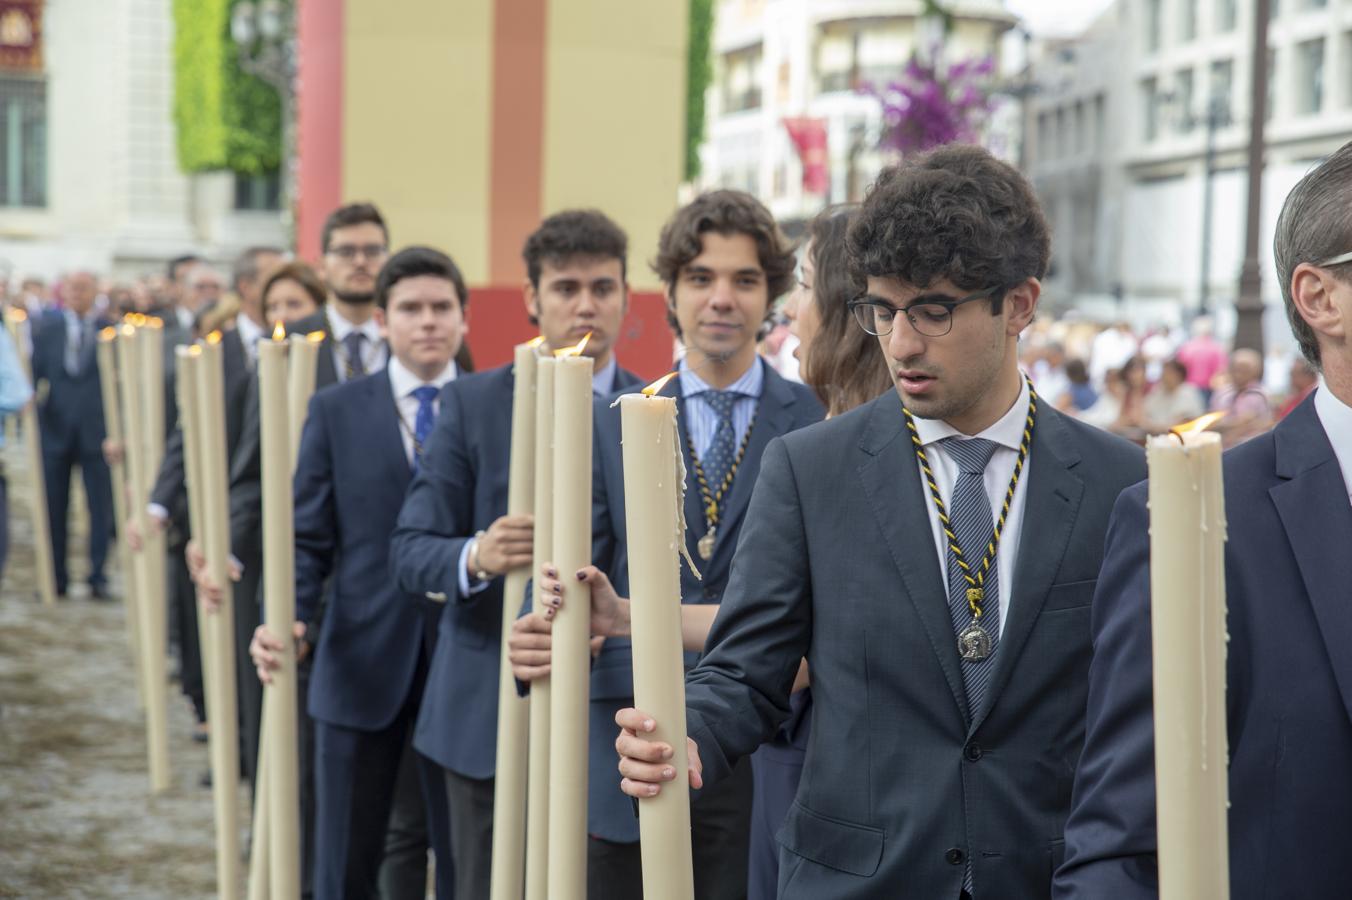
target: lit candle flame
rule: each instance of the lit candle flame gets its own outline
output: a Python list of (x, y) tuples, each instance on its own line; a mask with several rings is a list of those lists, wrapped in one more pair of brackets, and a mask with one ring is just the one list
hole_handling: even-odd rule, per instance
[(197, 357), (201, 356), (202, 352), (201, 346), (197, 344), (191, 344), (188, 349), (188, 354), (193, 357)]
[(305, 339), (308, 343), (315, 344), (322, 343), (326, 336), (324, 331), (312, 331), (307, 334)]
[(100, 330), (100, 341), (113, 341), (116, 337), (117, 331), (115, 327), (110, 326)]
[(527, 342), (526, 346), (535, 349), (544, 343), (545, 337), (541, 335)]
[(215, 330), (206, 336), (205, 340), (208, 344), (215, 345), (219, 344), (222, 339), (222, 334), (220, 330)]
[(1188, 434), (1204, 432), (1228, 414), (1223, 411), (1209, 413), (1191, 421), (1175, 427), (1170, 432), (1181, 437)]
[(163, 321), (157, 317), (143, 316), (143, 325), (150, 328), (158, 330), (163, 329), (164, 325)]
[(21, 323), (27, 320), (28, 316), (25, 310), (15, 308), (9, 311), (9, 318), (16, 323)]
[(283, 323), (279, 320), (275, 325), (273, 332), (271, 337), (272, 341), (283, 341), (286, 337), (286, 331)]
[(673, 378), (677, 376), (678, 372), (673, 371), (653, 383), (642, 389), (641, 393), (645, 396), (652, 397), (662, 390)]
[(593, 332), (589, 332), (579, 343), (571, 347), (564, 348), (554, 351), (555, 357), (562, 358), (572, 358), (581, 356), (590, 340)]

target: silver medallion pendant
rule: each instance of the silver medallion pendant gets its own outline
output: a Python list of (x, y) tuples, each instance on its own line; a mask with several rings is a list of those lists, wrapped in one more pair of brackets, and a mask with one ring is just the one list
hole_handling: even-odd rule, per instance
[(958, 648), (960, 656), (964, 661), (977, 662), (983, 661), (991, 655), (992, 649), (991, 641), (987, 632), (974, 618), (958, 636)]
[(716, 530), (711, 528), (707, 533), (698, 540), (697, 545), (698, 553), (702, 560), (709, 561), (713, 554), (716, 538)]

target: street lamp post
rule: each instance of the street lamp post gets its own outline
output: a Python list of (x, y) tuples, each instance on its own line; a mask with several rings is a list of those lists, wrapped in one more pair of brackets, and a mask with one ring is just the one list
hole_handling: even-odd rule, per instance
[(1213, 186), (1216, 152), (1216, 131), (1230, 122), (1229, 98), (1214, 92), (1209, 101), (1205, 117), (1206, 133), (1204, 172), (1203, 216), (1198, 315), (1209, 315), (1210, 270), (1213, 206)]
[(292, 6), (282, 0), (241, 0), (233, 6), (230, 25), (232, 37), (239, 51), (239, 66), (244, 72), (257, 77), (276, 90), (280, 103), (282, 141), (279, 171), (283, 227), (294, 244), (294, 204), (296, 195), (294, 166), (295, 150), (294, 110), (295, 40)]
[(1267, 39), (1271, 0), (1258, 0), (1255, 4), (1251, 72), (1250, 135), (1248, 153), (1248, 193), (1245, 256), (1239, 282), (1239, 296), (1236, 304), (1237, 318), (1234, 346), (1263, 352), (1263, 303), (1261, 293), (1261, 272), (1258, 253), (1264, 161), (1268, 68)]

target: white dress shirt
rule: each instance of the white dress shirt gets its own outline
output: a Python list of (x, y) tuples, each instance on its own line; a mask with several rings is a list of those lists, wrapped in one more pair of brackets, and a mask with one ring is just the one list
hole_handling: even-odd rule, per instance
[(395, 357), (391, 356), (387, 368), (394, 401), (401, 421), (400, 432), (407, 458), (412, 466), (414, 459), (414, 431), (419, 403), (413, 393), (416, 389), (428, 385), (435, 387), (438, 391), (438, 396), (433, 403), (434, 415), (439, 414), (439, 391), (449, 382), (455, 379), (458, 373), (456, 364), (453, 359), (440, 374), (431, 381), (424, 381), (408, 369)]
[[(976, 437), (994, 441), (998, 446), (985, 470), (983, 482), (992, 508), (992, 522), (998, 518), (1016, 462), (1028, 413), (1029, 391), (1025, 381), (1017, 400), (1001, 419), (977, 435), (965, 435), (942, 420), (915, 418), (915, 424), (945, 505), (950, 504), (958, 470), (957, 465), (946, 452), (943, 440), (952, 437)], [(1007, 618), (1012, 592), (1031, 462), (1026, 459), (997, 551), (999, 599), (999, 626), (1001, 635)], [(948, 585), (947, 542), (927, 484), (917, 462), (935, 549), (944, 586)], [(964, 548), (964, 553), (978, 562), (983, 554), (975, 548)]]
[(373, 317), (360, 325), (353, 324), (336, 311), (335, 306), (331, 303), (325, 307), (332, 339), (338, 346), (334, 348), (335, 367), (338, 383), (346, 381), (346, 367), (344, 363), (347, 346), (343, 342), (347, 335), (355, 331), (361, 332), (366, 339), (361, 346), (361, 353), (365, 374), (373, 374), (387, 365), (387, 347)]
[(1342, 474), (1345, 487), (1352, 501), (1352, 408), (1333, 394), (1326, 385), (1321, 385), (1316, 391), (1314, 401), (1315, 411), (1332, 446)]
[(250, 368), (256, 368), (258, 351), (257, 347), (258, 341), (265, 336), (263, 326), (258, 324), (246, 314), (242, 312), (236, 316), (236, 329), (245, 350)]

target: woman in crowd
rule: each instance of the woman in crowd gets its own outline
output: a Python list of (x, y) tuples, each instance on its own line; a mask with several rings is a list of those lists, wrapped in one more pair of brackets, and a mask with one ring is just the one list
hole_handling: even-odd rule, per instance
[[(864, 284), (849, 273), (845, 238), (856, 207), (844, 206), (825, 210), (812, 223), (801, 259), (798, 285), (783, 309), (800, 344), (795, 351), (803, 381), (815, 392), (827, 410), (828, 418), (873, 400), (893, 387), (878, 339), (868, 335), (855, 322), (847, 304), (864, 292)], [(753, 754), (754, 790), (748, 883), (749, 900), (773, 900), (777, 888), (778, 846), (775, 835), (784, 822), (796, 794), (810, 732), (811, 702), (808, 673), (805, 660), (795, 681), (791, 716), (772, 741)]]

